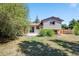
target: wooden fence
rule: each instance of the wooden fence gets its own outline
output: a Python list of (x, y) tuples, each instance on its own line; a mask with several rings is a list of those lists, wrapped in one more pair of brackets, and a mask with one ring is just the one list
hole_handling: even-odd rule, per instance
[(61, 32), (63, 34), (73, 34), (73, 30), (69, 29), (62, 29)]

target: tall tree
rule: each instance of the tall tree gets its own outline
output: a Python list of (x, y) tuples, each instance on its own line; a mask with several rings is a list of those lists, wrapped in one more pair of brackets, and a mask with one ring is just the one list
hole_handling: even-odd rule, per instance
[(36, 16), (36, 18), (34, 22), (35, 23), (39, 23), (40, 22), (38, 16)]
[(64, 29), (68, 29), (68, 26), (66, 24), (62, 24), (62, 28)]
[(76, 21), (79, 23), (79, 20)]
[(74, 19), (70, 21), (69, 26), (70, 29), (74, 29), (73, 28), (76, 22), (76, 20)]
[(28, 25), (28, 8), (26, 8), (25, 9), (24, 4), (20, 4), (18, 3), (19, 4), (15, 3), (11, 4), (13, 3), (9, 4), (10, 3), (2, 4), (4, 3), (0, 4), (0, 36), (3, 37), (8, 37), (13, 38), (17, 36), (17, 34), (22, 34), (23, 30), (26, 29), (27, 29)]

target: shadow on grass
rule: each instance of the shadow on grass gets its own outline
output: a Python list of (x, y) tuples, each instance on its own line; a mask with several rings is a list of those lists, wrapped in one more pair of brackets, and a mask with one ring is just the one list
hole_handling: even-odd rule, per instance
[(79, 55), (79, 44), (70, 42), (65, 41), (61, 40), (49, 40), (55, 42), (59, 45), (65, 48), (67, 48), (67, 52), (68, 51), (70, 51), (68, 49), (70, 49), (72, 54), (75, 53), (73, 54)]
[(44, 43), (34, 41), (30, 42), (26, 41), (24, 41), (18, 45), (20, 46), (22, 52), (26, 54), (24, 55), (33, 56), (66, 56), (67, 54), (62, 51), (61, 50), (52, 48), (47, 45), (42, 44)]
[[(0, 37), (0, 44), (4, 44), (9, 42), (15, 40), (15, 39), (11, 39), (11, 38)], [(17, 39), (17, 38), (16, 38)]]

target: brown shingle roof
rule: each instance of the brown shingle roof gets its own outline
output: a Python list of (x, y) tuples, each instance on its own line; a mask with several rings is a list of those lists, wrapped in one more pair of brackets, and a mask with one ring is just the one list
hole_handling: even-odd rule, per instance
[(44, 21), (51, 19), (54, 19), (60, 21), (65, 21), (63, 20), (58, 17), (51, 16), (53, 17), (48, 17), (48, 18), (41, 20)]

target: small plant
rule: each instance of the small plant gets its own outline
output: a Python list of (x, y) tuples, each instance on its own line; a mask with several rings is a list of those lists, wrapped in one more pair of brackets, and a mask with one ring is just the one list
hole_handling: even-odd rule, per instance
[(51, 29), (41, 29), (39, 35), (42, 36), (50, 36), (50, 37), (54, 35), (55, 34), (53, 30)]

